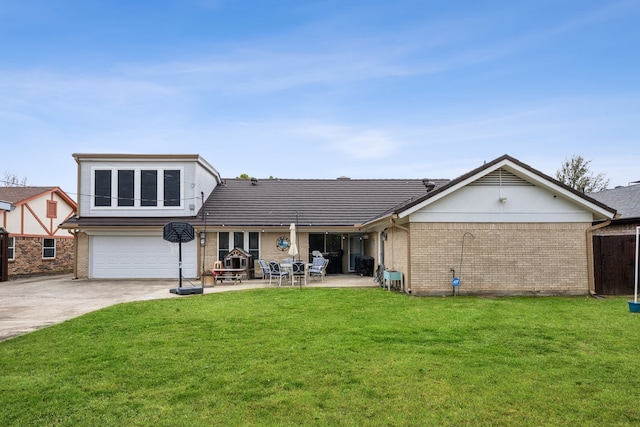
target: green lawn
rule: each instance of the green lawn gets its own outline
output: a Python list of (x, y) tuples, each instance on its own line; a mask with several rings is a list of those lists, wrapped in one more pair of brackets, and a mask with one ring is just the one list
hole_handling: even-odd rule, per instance
[(272, 288), (124, 304), (98, 311), (64, 323), (0, 343), (0, 426), (186, 426), (235, 425), (297, 426), (304, 425), (379, 426), (468, 425), (595, 426), (640, 425), (640, 388), (639, 373), (640, 314), (629, 313), (626, 298), (475, 298), (471, 297), (417, 298), (377, 289), (276, 289)]

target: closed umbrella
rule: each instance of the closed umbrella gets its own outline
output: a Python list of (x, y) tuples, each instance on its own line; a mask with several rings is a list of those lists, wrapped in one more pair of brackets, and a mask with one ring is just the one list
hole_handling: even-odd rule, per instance
[(296, 227), (295, 223), (291, 223), (290, 228), (290, 245), (288, 253), (294, 257), (294, 260), (298, 254), (298, 249), (296, 241)]

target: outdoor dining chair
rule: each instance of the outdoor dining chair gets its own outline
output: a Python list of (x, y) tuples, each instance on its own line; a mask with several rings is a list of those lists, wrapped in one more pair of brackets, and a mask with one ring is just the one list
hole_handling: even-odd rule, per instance
[(266, 282), (267, 278), (270, 282), (270, 276), (271, 274), (269, 266), (264, 259), (259, 259), (258, 262), (262, 270), (263, 276), (264, 281)]
[(293, 278), (295, 278), (298, 280), (301, 285), (304, 278), (304, 285), (307, 286), (307, 275), (306, 266), (304, 262), (300, 261), (296, 261), (292, 263)]
[(310, 267), (308, 272), (310, 277), (315, 278), (320, 277), (323, 281), (326, 274), (326, 270), (329, 260), (322, 257), (314, 257), (312, 266)]
[(285, 271), (281, 269), (280, 263), (273, 261), (269, 261), (269, 268), (270, 272), (269, 277), (269, 285), (271, 285), (271, 280), (274, 278), (278, 278), (279, 282), (279, 286), (281, 286), (283, 277), (289, 279), (290, 279), (290, 275), (289, 271)]

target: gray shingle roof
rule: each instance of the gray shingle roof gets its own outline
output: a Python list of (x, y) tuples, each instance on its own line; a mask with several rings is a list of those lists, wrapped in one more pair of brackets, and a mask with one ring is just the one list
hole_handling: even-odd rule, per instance
[[(271, 179), (261, 180), (254, 184), (248, 179), (226, 179), (223, 184), (217, 187), (205, 203), (204, 210), (207, 214), (207, 224), (231, 226), (271, 226), (286, 225), (297, 220), (300, 225), (311, 226), (352, 226), (366, 221), (388, 211), (399, 204), (421, 196), (427, 192), (422, 179), (336, 179), (332, 180), (310, 179)], [(447, 183), (449, 180), (433, 180), (437, 188)]]
[(589, 196), (598, 201), (616, 209), (622, 218), (636, 218), (640, 217), (640, 184), (623, 187), (618, 187), (601, 191), (596, 193), (590, 193)]

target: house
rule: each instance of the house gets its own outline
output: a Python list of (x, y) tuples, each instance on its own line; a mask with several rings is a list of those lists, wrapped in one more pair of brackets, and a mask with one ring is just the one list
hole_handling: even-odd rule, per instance
[(640, 182), (636, 182), (626, 186), (621, 186), (590, 194), (592, 198), (615, 208), (618, 212), (619, 216), (610, 221), (600, 222), (594, 232), (595, 284), (595, 292), (604, 295), (628, 295), (634, 293), (635, 267), (635, 240), (636, 228), (640, 226)]
[(163, 241), (162, 227), (173, 220), (191, 223), (198, 238), (183, 245), (183, 275), (192, 278), (199, 276), (237, 247), (247, 252), (255, 259), (285, 259), (290, 224), (296, 224), (299, 258), (318, 250), (330, 259), (330, 273), (353, 273), (357, 256), (373, 256), (374, 263), (403, 274), (405, 292), (420, 295), (442, 295), (452, 293), (452, 279), (457, 277), (459, 294), (586, 294), (592, 287), (592, 262), (589, 258), (592, 221), (611, 219), (616, 210), (572, 189), (507, 155), (500, 157), (456, 179), (302, 179), (224, 179), (198, 155), (142, 155), (74, 154), (80, 172), (78, 216), (65, 221), (63, 227), (74, 230), (78, 246), (77, 277), (104, 278), (169, 278), (178, 275), (176, 244)]
[(6, 251), (2, 251), (6, 264), (6, 277), (12, 279), (34, 275), (67, 272), (72, 271), (74, 264), (74, 242), (73, 235), (58, 226), (75, 214), (77, 206), (74, 200), (58, 187), (21, 187), (0, 187), (0, 200), (5, 202), (4, 209), (0, 210), (0, 225), (7, 233)]
[(591, 251), (591, 234), (593, 221), (613, 218), (615, 210), (563, 184), (508, 155), (504, 155), (430, 192), (362, 225), (369, 230), (379, 231), (386, 237), (385, 264), (405, 273), (408, 291), (418, 295), (441, 295), (456, 292), (461, 294), (522, 295), (585, 294), (593, 290), (593, 259)]
[[(174, 278), (179, 271), (177, 245), (163, 240), (163, 226), (170, 222), (194, 222), (206, 198), (221, 182), (220, 175), (211, 165), (198, 155), (140, 155), (118, 154), (72, 154), (78, 166), (78, 214), (62, 225), (72, 231), (76, 237), (78, 252), (75, 268), (75, 277), (104, 278)], [(182, 273), (184, 277), (193, 278), (200, 276), (199, 262), (199, 248), (195, 240), (182, 244)]]

